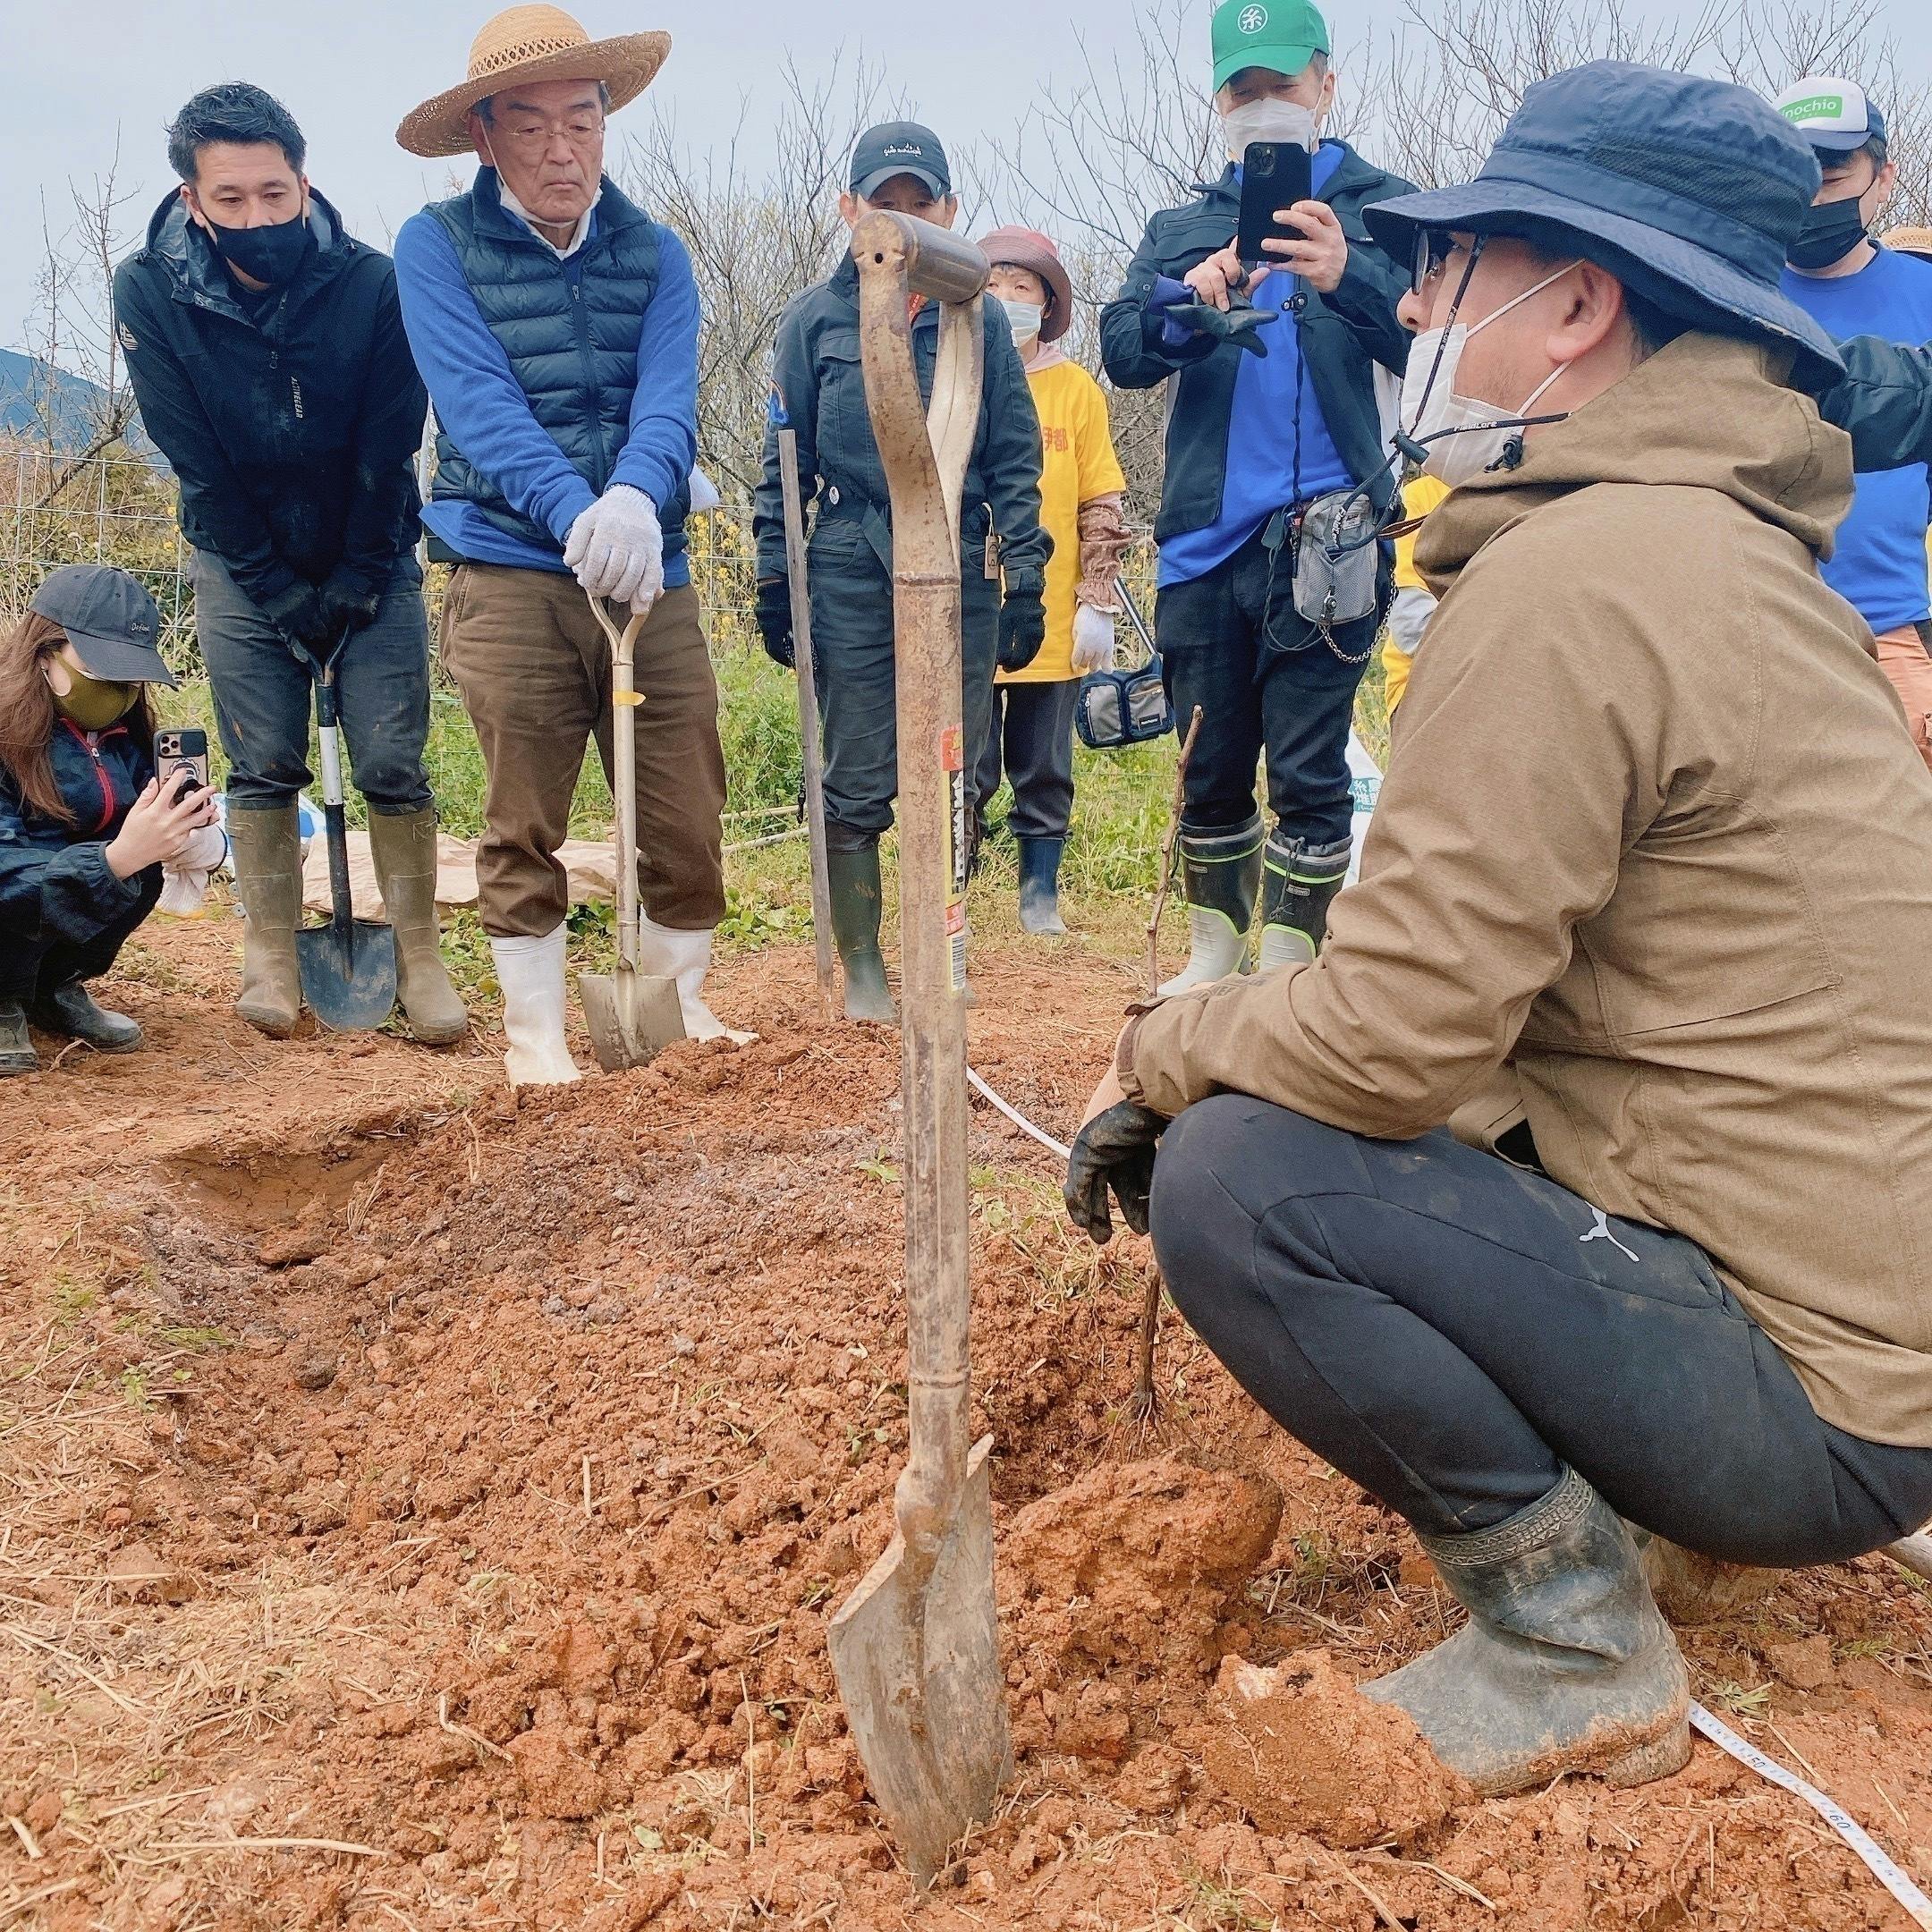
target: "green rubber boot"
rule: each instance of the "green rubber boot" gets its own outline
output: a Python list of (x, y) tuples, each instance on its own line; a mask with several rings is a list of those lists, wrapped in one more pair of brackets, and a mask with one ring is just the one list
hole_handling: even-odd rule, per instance
[(238, 894), (244, 913), (243, 966), (236, 1012), (250, 1026), (274, 1038), (287, 1038), (292, 1031), (302, 1004), (294, 936), (301, 917), (301, 863), (297, 805), (292, 802), (263, 809), (234, 809), (228, 814), (227, 828)]
[(879, 940), (882, 903), (881, 867), (877, 844), (854, 852), (830, 850), (826, 856), (834, 937), (843, 970), (845, 1014), (849, 1020), (889, 1025), (897, 1023), (897, 1011), (888, 988)]
[(1229, 831), (1207, 834), (1182, 832), (1178, 843), (1185, 892), (1190, 908), (1191, 956), (1182, 971), (1159, 987), (1164, 996), (1223, 979), (1245, 969), (1248, 939), (1262, 873), (1263, 827), (1258, 813), (1247, 824)]
[(1262, 932), (1259, 956), (1260, 970), (1291, 962), (1309, 963), (1317, 957), (1325, 936), (1329, 906), (1343, 886), (1352, 857), (1352, 841), (1345, 839), (1334, 845), (1314, 845), (1306, 841), (1284, 839), (1278, 831), (1268, 838), (1264, 853)]
[(399, 816), (370, 812), (368, 822), (371, 855), (394, 941), (398, 996), (415, 1038), (426, 1045), (447, 1045), (465, 1038), (468, 1030), (468, 1013), (441, 958), (435, 890), (436, 880), (436, 820), (433, 806)]

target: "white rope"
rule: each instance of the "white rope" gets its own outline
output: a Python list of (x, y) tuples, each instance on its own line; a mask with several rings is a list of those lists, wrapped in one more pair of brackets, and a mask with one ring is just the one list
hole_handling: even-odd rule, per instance
[(998, 1111), (1044, 1148), (1063, 1161), (1071, 1157), (1071, 1148), (1055, 1139), (1021, 1114), (991, 1088), (977, 1072), (969, 1067), (967, 1075), (970, 1084)]
[(1690, 1724), (1722, 1750), (1775, 1784), (1801, 1799), (1825, 1820), (1919, 1925), (1932, 1932), (1932, 1901), (1834, 1800), (1788, 1770), (1737, 1734), (1700, 1704), (1691, 1703), (1690, 1713)]

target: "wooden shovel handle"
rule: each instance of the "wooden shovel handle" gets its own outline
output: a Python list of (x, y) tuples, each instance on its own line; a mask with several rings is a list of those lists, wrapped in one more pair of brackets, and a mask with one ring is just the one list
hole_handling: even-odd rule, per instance
[(614, 793), (619, 960), (629, 971), (622, 977), (623, 998), (633, 998), (631, 982), (640, 955), (640, 934), (637, 859), (635, 755), (635, 712), (642, 699), (634, 686), (634, 646), (647, 614), (633, 612), (621, 633), (606, 612), (602, 599), (587, 593), (588, 602), (611, 645), (613, 667), (613, 735), (612, 786)]

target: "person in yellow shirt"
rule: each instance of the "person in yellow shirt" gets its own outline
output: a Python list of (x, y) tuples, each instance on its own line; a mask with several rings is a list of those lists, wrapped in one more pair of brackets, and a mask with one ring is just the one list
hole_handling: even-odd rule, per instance
[[(1393, 599), (1385, 620), (1386, 629), (1381, 651), (1386, 710), (1392, 718), (1403, 695), (1424, 626), (1436, 601), (1417, 570), (1414, 557), (1416, 532), (1396, 539)], [(1418, 520), (1430, 513), (1449, 493), (1449, 487), (1435, 477), (1421, 475), (1411, 480), (1402, 492), (1403, 520)]]
[(987, 290), (1006, 309), (1040, 422), (1042, 525), (1054, 541), (1046, 577), (1044, 646), (1027, 666), (996, 678), (991, 726), (979, 759), (976, 791), (981, 814), (1004, 773), (1013, 794), (1007, 822), (1020, 850), (1020, 925), (1028, 933), (1055, 935), (1066, 931), (1058, 906), (1058, 874), (1072, 809), (1073, 719), (1079, 677), (1114, 662), (1115, 618), (1121, 614), (1114, 582), (1128, 537), (1121, 511), (1125, 482), (1111, 441), (1106, 400), (1091, 375), (1056, 346), (1073, 319), (1071, 281), (1050, 239), (1032, 229), (1007, 225), (984, 236), (979, 244), (993, 265)]

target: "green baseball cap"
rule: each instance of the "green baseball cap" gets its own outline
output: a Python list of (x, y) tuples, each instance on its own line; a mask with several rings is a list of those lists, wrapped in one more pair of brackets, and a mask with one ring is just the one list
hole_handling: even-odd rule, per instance
[(1255, 65), (1291, 76), (1303, 72), (1315, 55), (1331, 52), (1328, 29), (1321, 13), (1308, 0), (1222, 0), (1212, 18), (1213, 87), (1217, 91), (1242, 69)]

